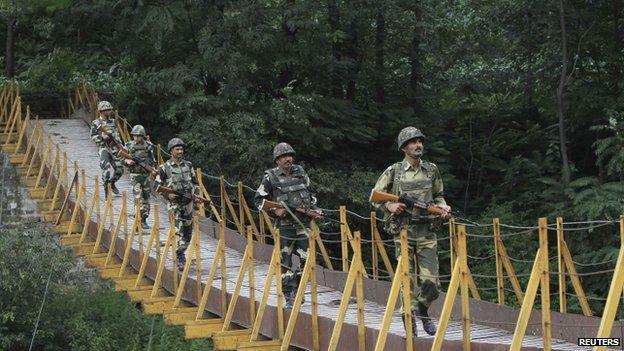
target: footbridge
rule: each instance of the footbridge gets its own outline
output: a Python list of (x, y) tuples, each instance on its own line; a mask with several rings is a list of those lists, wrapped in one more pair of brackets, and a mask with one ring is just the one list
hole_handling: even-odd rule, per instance
[[(401, 237), (401, 254), (394, 263), (389, 254), (395, 243), (380, 236), (375, 212), (364, 215), (351, 212), (345, 206), (325, 211), (335, 218), (329, 223), (313, 223), (308, 239), (312, 254), (306, 263), (293, 308), (286, 310), (280, 279), (280, 236), (268, 215), (249, 206), (248, 199), (254, 189), (197, 170), (202, 194), (212, 202), (199, 206), (184, 270), (178, 273), (174, 229), (164, 201), (158, 196), (152, 196), (152, 214), (149, 219), (150, 229), (142, 228), (131, 192), (105, 198), (99, 180), (100, 171), (97, 147), (90, 141), (88, 124), (93, 118), (98, 96), (81, 84), (68, 104), (67, 118), (39, 119), (21, 101), (18, 85), (8, 83), (0, 92), (0, 145), (38, 205), (42, 217), (53, 227), (61, 242), (98, 271), (101, 278), (113, 280), (116, 291), (126, 291), (130, 300), (141, 304), (145, 314), (162, 314), (168, 324), (184, 326), (186, 338), (212, 338), (217, 350), (287, 350), (292, 348), (323, 350), (590, 350), (591, 346), (577, 346), (579, 337), (622, 337), (623, 322), (615, 319), (624, 284), (624, 250), (594, 271), (580, 273), (564, 237), (569, 230), (582, 235), (588, 227), (607, 226), (624, 241), (624, 216), (615, 221), (568, 223), (559, 217), (553, 223), (542, 217), (531, 227), (518, 227), (493, 219), (491, 223), (481, 224), (450, 220), (446, 234), (438, 236), (441, 257), (449, 257), (439, 263), (450, 273), (439, 275), (447, 289), (430, 309), (439, 329), (435, 336), (405, 334), (401, 306), (410, 302), (409, 271), (406, 258), (408, 240), (404, 232)], [(586, 275), (598, 275), (612, 282), (607, 296), (586, 297), (583, 286)], [(524, 235), (535, 249), (524, 261), (505, 247), (506, 236)], [(496, 266), (496, 275), (489, 276), (470, 271), (474, 260), (487, 261)], [(470, 245), (490, 246), (492, 255), (477, 257), (468, 254)], [(116, 119), (123, 138), (129, 139), (129, 126), (123, 118)], [(577, 301), (583, 314), (567, 313), (568, 299)], [(118, 183), (119, 189), (132, 189), (126, 174)], [(591, 310), (591, 298), (601, 301), (602, 311)], [(485, 292), (496, 293), (494, 302), (480, 299)], [(551, 305), (551, 296), (559, 297), (558, 311)], [(158, 147), (158, 162), (162, 162), (167, 153)], [(490, 281), (486, 288), (478, 282)]]

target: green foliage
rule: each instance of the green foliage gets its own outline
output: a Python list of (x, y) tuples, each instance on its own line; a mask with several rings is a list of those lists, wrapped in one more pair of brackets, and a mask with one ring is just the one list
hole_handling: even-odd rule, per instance
[(152, 350), (210, 350), (210, 344), (205, 341), (184, 341), (182, 328), (166, 327), (161, 317), (146, 317), (127, 298), (124, 293), (115, 292), (110, 285), (99, 280), (95, 274), (81, 269), (73, 260), (71, 253), (59, 245), (54, 234), (41, 224), (24, 222), (10, 228), (0, 228), (0, 348), (10, 350), (23, 350), (28, 349), (49, 278), (48, 290), (38, 326), (33, 348), (39, 350), (145, 350), (148, 344), (152, 327)]

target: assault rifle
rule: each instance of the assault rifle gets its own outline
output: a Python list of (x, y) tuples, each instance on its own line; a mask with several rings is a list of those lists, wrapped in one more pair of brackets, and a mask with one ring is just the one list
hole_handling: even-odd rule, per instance
[(400, 196), (375, 190), (372, 190), (370, 195), (369, 202), (379, 202), (384, 201), (399, 202), (404, 204), (410, 207), (414, 207), (419, 208), (424, 210), (428, 213), (437, 216), (445, 217), (452, 214), (440, 207), (434, 204), (421, 201), (409, 195), (405, 194)]
[[(285, 207), (280, 203), (264, 199), (260, 207), (260, 210), (268, 209), (272, 209), (283, 208)], [(312, 218), (323, 218), (324, 216), (315, 211), (302, 209), (303, 208), (297, 208), (296, 211), (305, 215)]]
[(161, 185), (158, 185), (155, 191), (161, 193), (169, 194), (173, 194), (189, 200), (194, 201), (198, 199), (205, 203), (211, 203), (211, 200), (206, 199), (200, 196), (194, 195), (189, 193), (185, 193), (178, 191), (172, 189)]
[(121, 142), (117, 140), (113, 134), (105, 127), (101, 125), (99, 125), (97, 130), (107, 135), (108, 137), (108, 139), (104, 142), (111, 144), (109, 143), (114, 142), (115, 144), (119, 149), (123, 149), (125, 147), (124, 146)]
[(121, 158), (128, 159), (133, 161), (138, 165), (150, 173), (155, 176), (157, 173), (156, 169), (152, 166), (143, 161), (136, 157), (131, 155), (125, 148), (120, 148), (118, 152), (118, 154)]

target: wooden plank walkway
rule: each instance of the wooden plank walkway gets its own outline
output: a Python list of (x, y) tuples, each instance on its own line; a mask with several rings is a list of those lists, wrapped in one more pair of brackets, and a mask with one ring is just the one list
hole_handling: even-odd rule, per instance
[[(80, 168), (85, 169), (88, 180), (87, 188), (88, 198), (92, 198), (94, 191), (98, 191), (103, 195), (102, 189), (93, 189), (93, 179), (100, 176), (98, 148), (90, 139), (88, 128), (82, 120), (75, 119), (41, 120), (46, 131), (51, 134), (53, 143), (59, 143), (61, 150), (67, 153), (70, 175), (74, 171), (72, 162), (77, 161)], [(512, 333), (504, 330), (472, 323), (472, 343), (480, 350), (505, 350), (512, 340)], [(337, 318), (339, 305), (334, 302), (340, 300), (342, 293), (325, 286), (318, 286), (319, 318), (329, 320), (332, 324)], [(372, 301), (365, 301), (365, 317), (367, 329), (367, 349), (372, 348), (383, 317), (385, 306)], [(201, 277), (205, 280), (216, 249), (217, 241), (209, 231), (203, 231), (200, 239), (201, 255)], [(405, 332), (398, 309), (394, 314), (388, 337), (388, 349), (405, 348), (404, 343)], [(228, 246), (226, 250), (227, 274), (227, 291), (233, 291), (235, 278), (242, 258), (242, 253)], [(164, 243), (169, 225), (165, 203), (160, 196), (152, 196), (152, 204), (159, 204), (160, 216), (160, 241)], [(268, 267), (267, 262), (255, 261), (255, 297), (259, 301)], [(119, 190), (128, 192), (127, 205), (129, 214), (134, 212), (129, 176), (125, 174), (117, 184)], [(461, 323), (451, 322), (446, 334), (446, 341), (462, 341)], [(528, 349), (542, 349), (542, 339), (538, 336), (526, 335), (522, 345)], [(553, 340), (553, 350), (582, 350), (578, 346), (559, 340)], [(311, 341), (306, 336), (295, 335), (292, 344), (307, 349)], [(303, 305), (300, 318), (309, 318), (311, 313), (309, 292)], [(350, 308), (344, 323), (357, 325), (357, 317), (355, 308)], [(328, 333), (321, 331), (321, 349), (328, 344), (331, 333), (331, 328)], [(116, 215), (122, 207), (120, 196), (114, 196), (113, 203)], [(273, 308), (277, 307), (277, 294), (272, 290), (269, 299), (269, 306)], [(244, 299), (249, 298), (248, 279), (246, 279), (240, 296)], [(209, 219), (202, 219), (202, 227), (215, 228), (215, 223)], [(263, 326), (262, 332), (269, 338), (276, 336), (270, 334), (273, 328)], [(198, 298), (187, 289), (186, 300), (195, 302)], [(197, 273), (194, 269), (189, 276), (192, 286), (197, 280)], [(133, 241), (133, 255), (138, 256), (139, 242)], [(212, 285), (217, 291), (222, 287), (218, 277)], [(208, 304), (208, 311), (219, 312), (219, 307)], [(172, 275), (173, 267), (171, 262), (167, 266), (167, 275)], [(419, 339), (432, 339), (429, 335), (423, 336), (422, 328)], [(100, 196), (102, 212), (105, 208), (104, 197)], [(147, 221), (153, 226), (153, 213)], [(244, 324), (244, 321), (234, 318), (234, 322)], [(157, 257), (153, 249), (149, 256)], [(129, 227), (133, 221), (129, 218)], [(480, 316), (473, 316), (477, 321)], [(243, 303), (239, 299), (239, 306)], [(115, 216), (114, 223), (118, 222)], [(143, 239), (147, 241), (147, 235)]]

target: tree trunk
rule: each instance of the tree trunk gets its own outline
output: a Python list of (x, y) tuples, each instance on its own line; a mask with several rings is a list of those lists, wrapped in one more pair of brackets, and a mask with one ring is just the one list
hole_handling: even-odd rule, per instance
[[(341, 58), (340, 46), (337, 40), (332, 39), (331, 48), (332, 54), (330, 67), (331, 85), (332, 83), (331, 90), (333, 98), (343, 98), (343, 90), (339, 74), (336, 67)], [(339, 30), (339, 13), (335, 0), (330, 0), (327, 2), (328, 12), (328, 20), (333, 38), (335, 33)]]
[[(624, 41), (624, 32), (620, 25), (620, 21), (621, 19), (623, 6), (621, 0), (612, 0), (613, 23), (614, 43), (614, 53), (620, 53), (622, 49), (622, 44)], [(616, 99), (621, 95), (620, 90), (621, 78), (622, 74), (620, 62), (621, 62), (621, 58), (617, 57), (619, 58), (613, 59), (612, 66), (611, 80), (613, 85), (612, 90), (613, 90), (613, 94)]]
[(531, 114), (535, 112), (533, 97), (533, 91), (534, 79), (533, 70), (534, 44), (531, 31), (533, 20), (531, 14), (532, 0), (525, 0), (524, 17), (524, 28), (525, 26), (524, 35), (525, 61), (527, 66), (525, 74), (524, 99), (524, 107), (525, 113)]
[[(192, 16), (191, 5), (189, 2), (185, 2), (184, 7), (186, 12), (189, 29), (191, 33), (191, 37), (193, 44), (193, 48), (199, 59), (202, 60), (203, 58), (203, 53), (200, 48), (197, 37), (197, 30)], [(200, 67), (199, 71), (199, 77), (202, 84), (205, 95), (217, 95), (218, 91), (218, 81), (207, 73), (204, 67)]]
[(561, 74), (557, 94), (558, 109), (557, 109), (561, 157), (562, 161), (562, 179), (565, 185), (569, 183), (571, 178), (569, 164), (567, 148), (567, 141), (565, 123), (565, 118), (564, 114), (565, 110), (564, 97), (564, 92), (566, 84), (567, 68), (567, 45), (565, 25), (565, 13), (563, 0), (559, 0), (560, 25), (561, 29), (561, 45), (562, 63)]
[(411, 40), (409, 48), (410, 76), (409, 89), (410, 87), (409, 97), (411, 101), (411, 105), (415, 115), (420, 116), (423, 111), (421, 104), (419, 100), (420, 96), (420, 92), (419, 83), (421, 79), (420, 47), (421, 39), (420, 35), (421, 35), (418, 23), (422, 20), (421, 17), (420, 5), (418, 1), (416, 1), (413, 8), (414, 18), (416, 22), (414, 26)]
[(349, 39), (346, 51), (346, 53), (349, 58), (351, 62), (351, 66), (349, 70), (348, 79), (346, 90), (346, 96), (347, 100), (351, 101), (355, 101), (356, 93), (356, 82), (359, 71), (360, 65), (360, 60), (358, 50), (358, 38), (357, 23), (355, 18), (351, 20), (348, 31)]
[[(292, 9), (294, 5), (294, 0), (288, 0), (286, 3), (286, 8), (282, 11), (281, 27), (284, 34), (285, 42), (283, 46), (283, 55), (295, 55), (295, 51), (291, 49), (296, 45), (296, 34), (297, 28), (289, 23), (290, 20), (293, 15)], [(282, 89), (288, 86), (289, 83), (294, 79), (294, 75), (292, 66), (290, 63), (286, 63), (283, 67), (281, 67), (278, 79), (278, 83), (279, 91), (276, 92), (278, 97), (283, 97)]]
[(383, 4), (381, 3), (378, 8), (377, 12), (375, 46), (376, 48), (375, 65), (376, 74), (375, 85), (375, 101), (379, 104), (384, 104), (386, 100), (385, 93), (385, 70), (384, 68), (385, 54), (384, 50), (386, 33), (385, 26), (385, 17)]
[(6, 52), (6, 60), (5, 75), (7, 79), (13, 79), (15, 74), (15, 64), (14, 53), (15, 37), (17, 24), (17, 20), (14, 16), (10, 16), (7, 21), (7, 25)]

